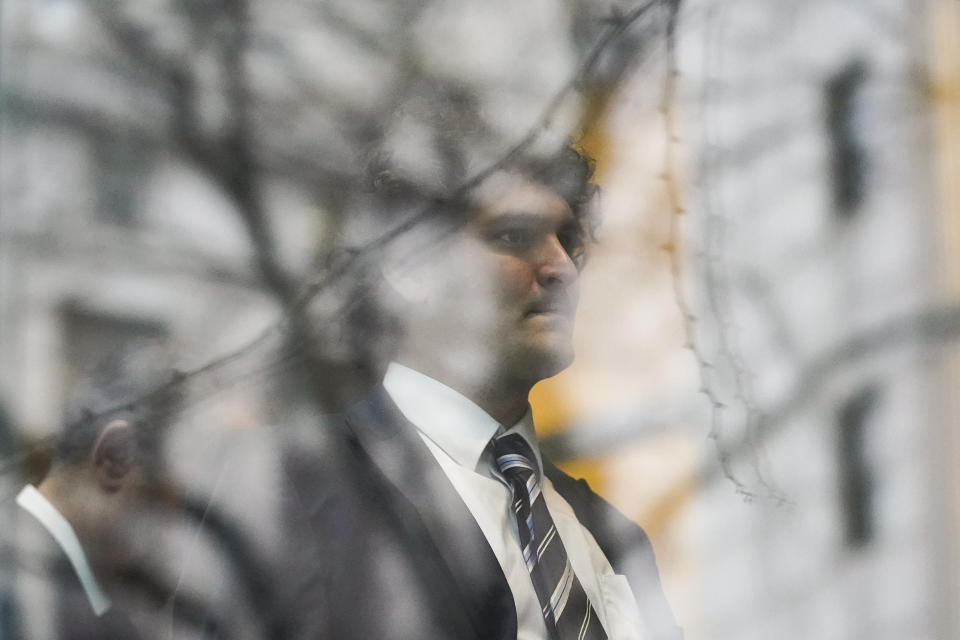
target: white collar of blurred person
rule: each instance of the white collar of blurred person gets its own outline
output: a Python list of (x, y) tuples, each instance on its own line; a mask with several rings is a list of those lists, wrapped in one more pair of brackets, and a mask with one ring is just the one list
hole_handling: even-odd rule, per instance
[(93, 573), (85, 553), (73, 528), (64, 516), (32, 485), (26, 485), (15, 499), (18, 505), (37, 519), (42, 526), (49, 532), (67, 557), (81, 584), (95, 614), (101, 617), (111, 606), (111, 600), (100, 586)]
[[(382, 384), (401, 412), (418, 430), (425, 437), (434, 443), (458, 464), (484, 475), (490, 475), (489, 461), (482, 459), (490, 439), (503, 428), (496, 420), (468, 398), (450, 387), (420, 372), (396, 362), (390, 362)], [(529, 406), (523, 417), (505, 431), (521, 435), (531, 447), (536, 455), (538, 467), (542, 469), (541, 455), (536, 438), (531, 410)]]

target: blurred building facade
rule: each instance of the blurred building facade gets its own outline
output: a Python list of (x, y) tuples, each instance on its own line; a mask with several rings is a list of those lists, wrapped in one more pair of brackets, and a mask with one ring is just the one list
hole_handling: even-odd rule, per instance
[(950, 445), (957, 415), (948, 406), (957, 379), (943, 373), (956, 335), (956, 297), (946, 293), (943, 280), (954, 240), (943, 241), (944, 211), (936, 178), (941, 129), (936, 128), (932, 87), (930, 24), (943, 18), (932, 4), (922, 13), (902, 2), (855, 7), (828, 2), (782, 13), (762, 3), (742, 7), (753, 19), (735, 20), (719, 11), (699, 42), (704, 61), (697, 103), (703, 106), (694, 144), (697, 215), (689, 233), (701, 253), (696, 299), (712, 318), (693, 333), (705, 346), (702, 378), (715, 389), (712, 424), (720, 449), (730, 452), (729, 471), (759, 497), (751, 502), (732, 496), (723, 479), (706, 484), (693, 500), (694, 573), (700, 575), (701, 637), (956, 638), (957, 459)]
[[(157, 91), (105, 34), (84, 3), (46, 1), (4, 2), (0, 11), (0, 102), (0, 404), (5, 412), (0, 495), (0, 523), (14, 529), (19, 511), (12, 499), (26, 482), (38, 483), (50, 462), (49, 445), (63, 427), (65, 410), (78, 390), (136, 370), (163, 373), (194, 370), (248, 342), (281, 318), (280, 307), (258, 272), (250, 240), (233, 203), (165, 129), (166, 111)], [(217, 480), (242, 488), (251, 500), (274, 489), (275, 453), (264, 434), (271, 377), (279, 367), (259, 351), (239, 375), (226, 372), (195, 393), (185, 419), (165, 436), (171, 473), (183, 491), (205, 496)], [(218, 572), (225, 542), (222, 530), (197, 533), (195, 520), (186, 519), (170, 528), (156, 552), (170, 560), (164, 574), (153, 578), (184, 593), (181, 612), (190, 612), (189, 600), (217, 594), (218, 608), (235, 594), (239, 573)], [(321, 217), (285, 182), (271, 182), (269, 199), (283, 201), (289, 212), (285, 249), (309, 247), (319, 232)], [(272, 538), (276, 514), (243, 510), (240, 495), (221, 507), (229, 521), (248, 525), (256, 545)], [(214, 616), (234, 621), (219, 631), (240, 639), (256, 628), (242, 611), (222, 609)], [(160, 624), (177, 637), (191, 637), (197, 630), (164, 610), (170, 621), (142, 620), (147, 625)], [(54, 617), (41, 605), (25, 624), (44, 623), (54, 638)], [(0, 584), (3, 603), (25, 584)], [(235, 434), (239, 447), (203, 434)]]
[[(957, 638), (957, 525), (958, 511), (954, 343), (957, 333), (956, 254), (957, 11), (950, 3), (871, 3), (870, 7), (827, 2), (788, 8), (767, 3), (688, 3), (682, 12), (676, 73), (681, 128), (639, 117), (625, 98), (608, 118), (608, 144), (635, 143), (641, 152), (612, 151), (607, 176), (612, 210), (620, 206), (616, 190), (648, 189), (633, 205), (635, 238), (653, 228), (647, 247), (663, 256), (647, 275), (648, 314), (661, 320), (637, 323), (631, 344), (645, 347), (649, 356), (623, 372), (634, 388), (619, 390), (620, 418), (585, 420), (562, 438), (593, 448), (594, 458), (585, 466), (614, 501), (653, 532), (667, 586), (690, 638)], [(593, 371), (574, 368), (553, 394), (603, 395), (611, 386)], [(665, 161), (687, 188), (675, 207), (656, 185), (635, 186)], [(684, 278), (678, 294), (665, 285), (678, 250)], [(639, 466), (672, 467), (672, 479), (662, 486)], [(684, 163), (671, 167), (663, 139), (682, 148)], [(614, 344), (620, 337), (599, 321), (596, 333)], [(634, 430), (623, 426), (623, 416), (634, 416)]]

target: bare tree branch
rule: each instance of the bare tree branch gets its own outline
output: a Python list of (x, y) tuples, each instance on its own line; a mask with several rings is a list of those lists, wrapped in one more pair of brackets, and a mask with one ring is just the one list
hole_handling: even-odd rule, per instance
[[(427, 207), (370, 242), (358, 251), (340, 256), (315, 278), (308, 282), (299, 295), (293, 297), (284, 277), (273, 271), (272, 256), (260, 257), (260, 267), (287, 309), (286, 317), (266, 329), (254, 339), (226, 354), (192, 370), (178, 372), (164, 385), (148, 393), (138, 403), (205, 375), (212, 375), (279, 335), (292, 335), (296, 344), (310, 343), (310, 329), (306, 324), (305, 307), (315, 296), (349, 272), (363, 259), (376, 252), (429, 218), (431, 210)], [(222, 147), (214, 146), (213, 152), (201, 143), (202, 137), (192, 137), (195, 95), (189, 82), (183, 87), (172, 81), (173, 93), (171, 98), (178, 106), (178, 138), (200, 165), (209, 169), (216, 181), (225, 187), (246, 220), (247, 228), (259, 252), (272, 252), (271, 245), (258, 237), (266, 227), (263, 221), (264, 212), (253, 188), (242, 179), (248, 172), (253, 173), (247, 131), (243, 117), (235, 122), (227, 149), (236, 150), (240, 158), (231, 170), (216, 160)], [(626, 13), (617, 13), (611, 16), (602, 35), (583, 57), (574, 74), (554, 95), (525, 135), (488, 166), (467, 179), (449, 197), (456, 198), (468, 193), (494, 174), (507, 168), (547, 130), (568, 95), (584, 83), (605, 50), (633, 24), (656, 7), (666, 5), (671, 13), (669, 29), (671, 39), (678, 4), (677, 0), (648, 0)], [(249, 96), (243, 82), (243, 68), (236, 67), (237, 76), (231, 93), (235, 108), (249, 109)], [(135, 58), (151, 55), (124, 31), (121, 37)], [(224, 0), (231, 2), (237, 18), (245, 19), (245, 0)], [(241, 33), (235, 47), (247, 37)], [(231, 49), (234, 55), (243, 48)]]

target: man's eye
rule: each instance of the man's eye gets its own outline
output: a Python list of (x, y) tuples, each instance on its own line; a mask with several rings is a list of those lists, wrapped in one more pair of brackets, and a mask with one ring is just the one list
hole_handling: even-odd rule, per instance
[(521, 247), (526, 246), (532, 243), (534, 239), (534, 231), (527, 229), (514, 228), (500, 231), (495, 234), (495, 240), (503, 245), (511, 247)]

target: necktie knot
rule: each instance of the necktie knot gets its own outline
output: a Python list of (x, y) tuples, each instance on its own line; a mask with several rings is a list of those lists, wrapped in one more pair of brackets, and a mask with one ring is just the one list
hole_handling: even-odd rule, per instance
[(507, 479), (520, 477), (525, 480), (531, 475), (538, 476), (538, 472), (535, 455), (532, 449), (523, 437), (515, 433), (509, 433), (493, 437), (493, 446), (494, 458), (498, 469)]

